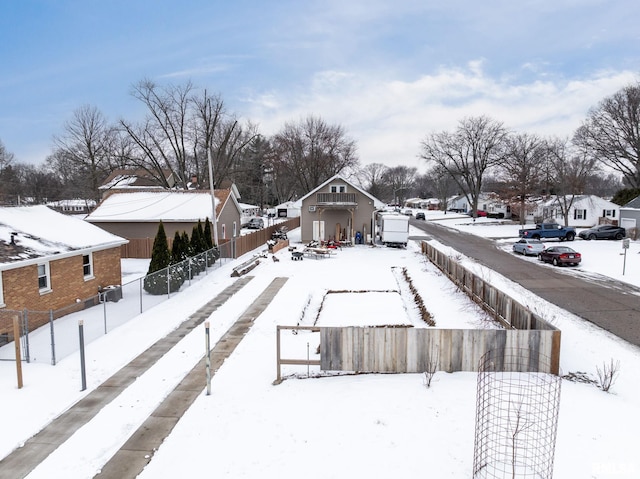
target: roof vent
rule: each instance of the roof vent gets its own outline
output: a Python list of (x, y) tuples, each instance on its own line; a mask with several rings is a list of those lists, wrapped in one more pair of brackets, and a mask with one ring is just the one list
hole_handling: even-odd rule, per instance
[(16, 237), (18, 233), (16, 232), (12, 232), (10, 233), (11, 237), (10, 243), (13, 245), (15, 245), (15, 235)]

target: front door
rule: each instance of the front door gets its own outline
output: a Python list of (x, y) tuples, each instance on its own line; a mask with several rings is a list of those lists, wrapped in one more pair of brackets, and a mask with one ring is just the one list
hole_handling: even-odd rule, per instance
[(312, 239), (316, 241), (324, 241), (325, 239), (325, 222), (323, 221), (313, 221), (313, 226)]

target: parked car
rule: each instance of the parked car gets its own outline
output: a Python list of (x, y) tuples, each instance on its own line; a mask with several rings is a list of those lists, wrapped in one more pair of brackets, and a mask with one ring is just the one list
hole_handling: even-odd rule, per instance
[[(476, 217), (487, 217), (487, 212), (483, 210), (477, 210), (476, 213)], [(469, 211), (467, 214), (472, 217), (474, 216), (473, 211)]]
[(578, 236), (583, 239), (587, 240), (604, 239), (610, 239), (621, 240), (626, 236), (626, 232), (625, 228), (620, 227), (612, 225), (600, 225), (579, 232)]
[(575, 238), (576, 234), (574, 227), (564, 227), (556, 223), (540, 223), (535, 225), (535, 228), (530, 228), (520, 229), (518, 233), (520, 237), (538, 239), (544, 238), (547, 239), (555, 238), (561, 241), (567, 240), (572, 242)]
[(551, 263), (555, 266), (566, 265), (564, 264), (577, 265), (581, 260), (581, 254), (570, 248), (565, 246), (555, 246), (547, 248), (538, 254), (538, 259), (541, 261)]
[(413, 210), (408, 208), (401, 211), (402, 214), (408, 216), (413, 216)]
[(519, 253), (523, 255), (537, 255), (545, 249), (545, 246), (540, 240), (534, 239), (523, 238), (513, 244), (513, 249), (514, 253)]
[(251, 218), (247, 225), (247, 228), (252, 229), (262, 229), (264, 226), (264, 220), (261, 218), (254, 217), (256, 218)]
[(425, 220), (425, 213), (423, 212), (417, 212), (415, 216), (416, 219), (419, 220)]

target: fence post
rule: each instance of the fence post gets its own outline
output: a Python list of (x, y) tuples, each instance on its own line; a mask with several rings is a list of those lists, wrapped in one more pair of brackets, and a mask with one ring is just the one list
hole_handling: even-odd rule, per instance
[(80, 355), (81, 367), (81, 377), (82, 387), (81, 391), (84, 391), (86, 388), (86, 378), (85, 361), (84, 338), (83, 324), (83, 320), (78, 320), (79, 334)]
[(24, 338), (25, 356), (26, 362), (30, 364), (30, 348), (29, 337), (28, 314), (28, 310), (25, 308), (23, 311), (23, 326)]
[(277, 325), (277, 341), (276, 345), (277, 371), (277, 375), (276, 379), (275, 384), (279, 384), (282, 382), (281, 375), (281, 370), (280, 357), (281, 353), (280, 340), (281, 330), (280, 325)]
[(51, 309), (50, 308), (49, 313), (50, 330), (51, 344), (51, 363), (52, 365), (56, 365), (55, 343), (54, 324), (53, 310)]
[(15, 350), (16, 364), (17, 379), (18, 385), (18, 389), (21, 389), (23, 387), (23, 383), (21, 363), (20, 336), (20, 328), (19, 319), (16, 314), (13, 318), (13, 329)]
[(139, 289), (140, 307), (140, 314), (142, 314), (143, 310), (143, 301), (142, 297), (143, 293), (143, 279), (142, 276), (139, 280)]
[[(107, 333), (107, 304), (106, 306), (107, 300), (107, 292), (103, 293), (102, 292), (103, 312), (104, 332), (105, 336)], [(99, 299), (100, 297), (100, 293), (99, 293)]]
[(210, 368), (211, 370), (210, 349), (210, 325), (209, 321), (205, 321), (205, 337), (206, 363), (205, 361), (206, 367), (206, 395), (211, 395), (211, 373)]

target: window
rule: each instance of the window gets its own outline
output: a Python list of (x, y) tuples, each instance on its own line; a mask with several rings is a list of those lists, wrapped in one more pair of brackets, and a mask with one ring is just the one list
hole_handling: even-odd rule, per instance
[(615, 218), (615, 210), (603, 210), (603, 217), (608, 217)]
[(575, 209), (574, 212), (574, 219), (579, 220), (585, 220), (586, 218), (586, 210), (582, 209)]
[(233, 225), (233, 237), (237, 237), (237, 224), (234, 220)]
[(345, 193), (346, 191), (346, 185), (331, 185), (330, 188), (330, 192), (333, 193)]
[(92, 255), (92, 253), (90, 253), (86, 255), (83, 255), (82, 260), (83, 258), (83, 275), (85, 279), (93, 277)]
[(46, 263), (37, 265), (38, 279), (38, 285), (40, 292), (45, 292), (50, 290), (50, 278), (49, 263)]
[(222, 239), (226, 239), (226, 224), (222, 224), (221, 227)]

